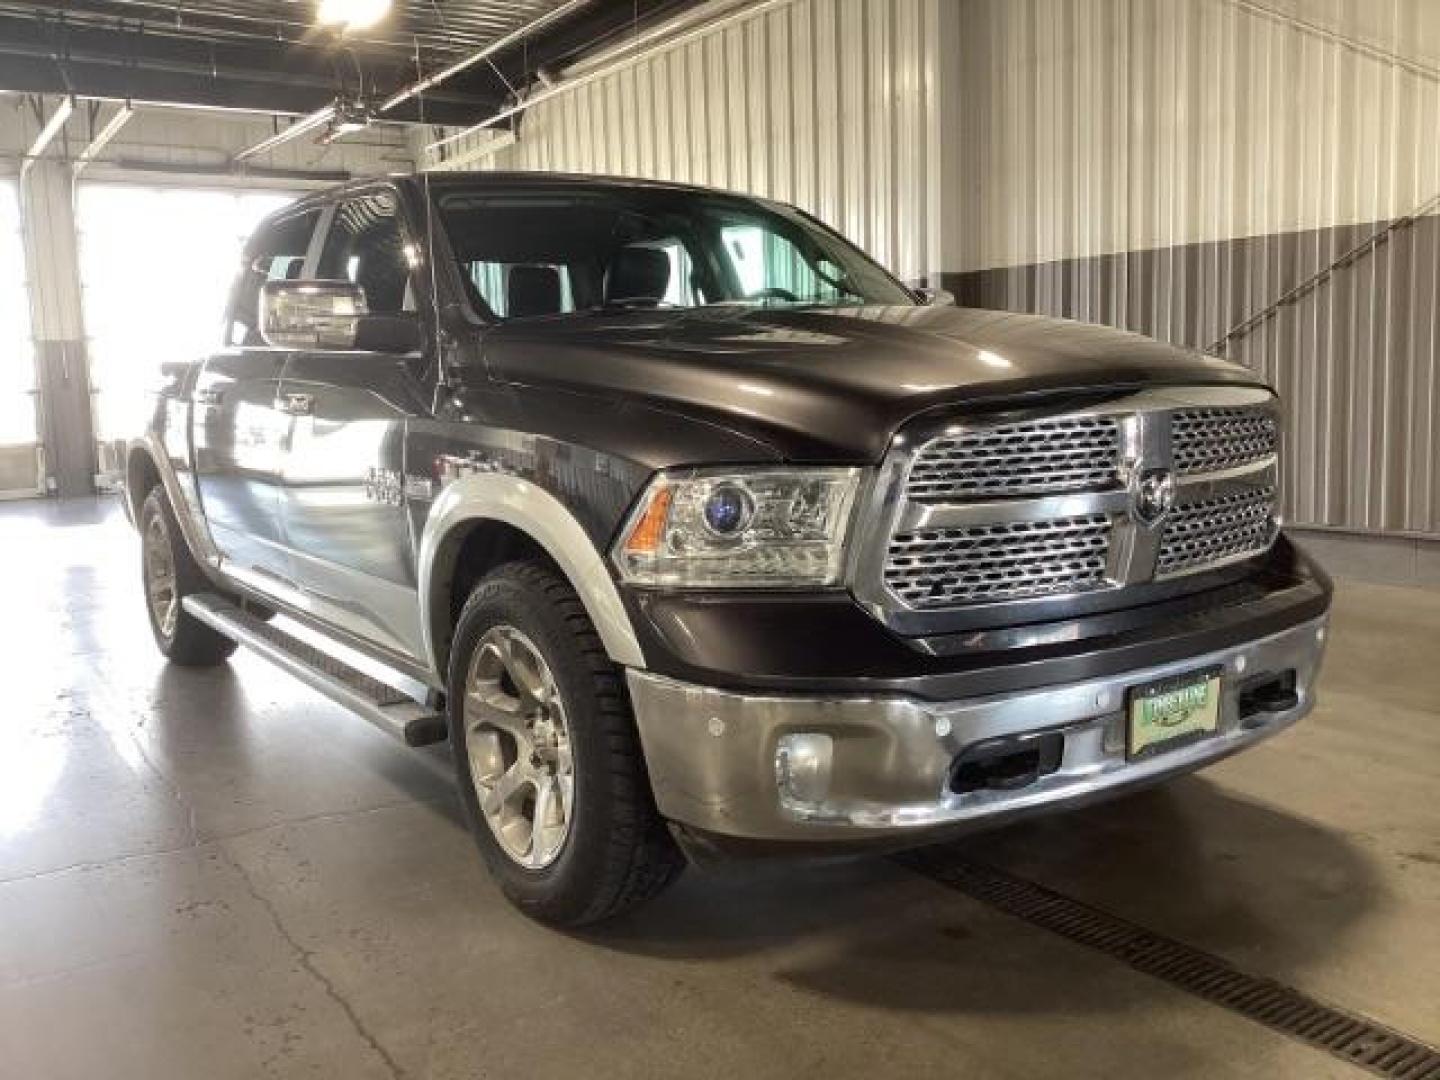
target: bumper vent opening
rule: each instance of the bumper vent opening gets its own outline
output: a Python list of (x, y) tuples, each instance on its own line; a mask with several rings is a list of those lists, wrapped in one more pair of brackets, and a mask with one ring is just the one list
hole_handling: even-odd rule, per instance
[(1063, 756), (1064, 736), (1059, 733), (1031, 734), (983, 741), (968, 747), (955, 759), (951, 769), (950, 789), (957, 794), (966, 794), (986, 790), (1012, 791), (1028, 786), (1042, 777), (1058, 770)]
[(1242, 725), (1248, 728), (1259, 726), (1272, 715), (1289, 711), (1299, 706), (1300, 700), (1296, 687), (1296, 673), (1292, 670), (1279, 673), (1265, 675), (1244, 685), (1239, 692), (1238, 711)]

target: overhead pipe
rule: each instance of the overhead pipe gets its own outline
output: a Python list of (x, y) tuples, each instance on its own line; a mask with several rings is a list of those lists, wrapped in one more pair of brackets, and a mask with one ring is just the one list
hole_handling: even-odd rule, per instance
[(379, 111), (385, 112), (505, 50), (531, 34), (536, 33), (566, 18), (593, 0), (569, 0), (540, 17), (508, 33), (476, 52), (471, 54), (391, 95), (379, 107)]
[(653, 46), (636, 49), (633, 42), (624, 55), (565, 80), (454, 134), (427, 145), (424, 150), (431, 153), (492, 127), (531, 108), (633, 65), (648, 57), (674, 49), (729, 26), (748, 21), (777, 8), (791, 4), (796, 0), (762, 0), (762, 2), (749, 4), (674, 36), (665, 36), (673, 31), (673, 24), (663, 25), (636, 40), (649, 39), (656, 42)]
[[(379, 105), (378, 112), (385, 112), (412, 98), (420, 95), (467, 69), (506, 49), (528, 35), (538, 31), (571, 14), (593, 0), (569, 0), (563, 5), (495, 40), (480, 50), (431, 75), (422, 78), (392, 95)], [(235, 159), (245, 160), (270, 151), (330, 121), (335, 116), (336, 106), (330, 105), (309, 114), (283, 131), (239, 152)]]

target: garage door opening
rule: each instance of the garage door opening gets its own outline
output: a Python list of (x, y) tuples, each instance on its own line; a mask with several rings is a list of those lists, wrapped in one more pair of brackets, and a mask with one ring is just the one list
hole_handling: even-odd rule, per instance
[(77, 195), (77, 224), (83, 305), (92, 383), (95, 389), (95, 426), (105, 464), (104, 443), (133, 436), (143, 428), (161, 363), (197, 361), (219, 345), (224, 300), (237, 268), (242, 244), (264, 216), (294, 200), (294, 193), (200, 189), (94, 182), (80, 185)]
[(17, 184), (0, 181), (0, 497), (37, 494), (39, 487), (39, 471), (36, 456), (35, 371), (29, 307), (29, 297)]

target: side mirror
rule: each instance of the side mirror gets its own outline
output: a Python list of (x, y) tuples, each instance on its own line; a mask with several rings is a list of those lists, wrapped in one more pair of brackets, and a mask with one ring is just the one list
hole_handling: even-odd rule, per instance
[(912, 291), (917, 301), (924, 306), (955, 306), (956, 299), (953, 293), (942, 288), (916, 287)]
[(421, 349), (422, 337), (419, 319), (411, 313), (369, 314), (363, 287), (348, 281), (314, 280), (267, 281), (261, 288), (259, 321), (261, 336), (271, 346), (276, 348), (339, 351), (353, 350), (392, 353), (409, 353)]
[(355, 347), (356, 323), (368, 310), (361, 286), (346, 281), (319, 281), (285, 280), (266, 282), (261, 288), (259, 320), (261, 337), (272, 347), (291, 349), (351, 349)]

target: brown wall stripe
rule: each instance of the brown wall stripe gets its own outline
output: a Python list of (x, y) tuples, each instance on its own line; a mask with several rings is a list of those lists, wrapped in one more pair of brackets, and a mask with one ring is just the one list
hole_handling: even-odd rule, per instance
[[(1440, 216), (1427, 216), (1398, 228), (1373, 250), (1343, 266), (1314, 289), (1229, 345), (1226, 354), (1266, 376), (1284, 396), (1287, 425), (1283, 468), (1286, 517), (1294, 524), (1440, 538)], [(1190, 347), (1204, 348), (1385, 226), (1381, 223), (1313, 230), (946, 275), (943, 281), (963, 305), (1056, 315), (1126, 328)]]

